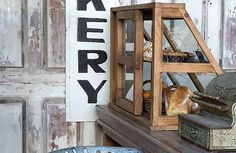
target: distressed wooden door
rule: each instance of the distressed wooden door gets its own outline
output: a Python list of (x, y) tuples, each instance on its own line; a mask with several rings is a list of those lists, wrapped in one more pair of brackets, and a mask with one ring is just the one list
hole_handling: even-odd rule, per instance
[(92, 145), (96, 144), (95, 123), (67, 123), (65, 119), (65, 27), (65, 0), (1, 0), (0, 3), (0, 93), (0, 152), (15, 153), (44, 153), (61, 148), (78, 145)]

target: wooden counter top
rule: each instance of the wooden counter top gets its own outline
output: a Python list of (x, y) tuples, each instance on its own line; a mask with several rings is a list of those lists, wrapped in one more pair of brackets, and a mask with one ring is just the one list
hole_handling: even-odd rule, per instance
[[(96, 122), (98, 126), (102, 127), (104, 134), (108, 136), (113, 140), (122, 146), (138, 148), (142, 150), (146, 153), (210, 153), (210, 152), (191, 143), (182, 138), (178, 135), (178, 131), (152, 131), (145, 127), (140, 125), (115, 111), (107, 106), (103, 105), (97, 105), (96, 108), (99, 114), (99, 118)], [(214, 151), (213, 153), (218, 153)], [(223, 153), (222, 151), (219, 153)], [(229, 153), (231, 152), (226, 152)]]

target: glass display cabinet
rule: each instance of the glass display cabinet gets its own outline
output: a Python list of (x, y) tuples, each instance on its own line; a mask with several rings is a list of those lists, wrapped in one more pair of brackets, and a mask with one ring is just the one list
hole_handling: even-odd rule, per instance
[[(210, 51), (201, 35), (198, 31), (185, 8), (185, 4), (169, 3), (150, 3), (138, 5), (111, 8), (111, 77), (111, 93), (109, 106), (113, 109), (140, 123), (149, 127), (154, 130), (177, 130), (178, 122), (177, 116), (167, 116), (166, 110), (167, 105), (165, 101), (164, 90), (170, 86), (184, 86), (189, 88), (193, 91), (203, 92), (205, 82), (215, 75), (223, 73)], [(149, 94), (144, 101), (144, 91), (149, 91)]]

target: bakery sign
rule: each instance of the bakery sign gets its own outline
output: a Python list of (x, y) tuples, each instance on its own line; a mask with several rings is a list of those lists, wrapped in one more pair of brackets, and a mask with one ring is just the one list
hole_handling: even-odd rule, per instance
[(109, 67), (110, 63), (109, 59), (110, 45), (109, 47), (110, 41), (109, 35), (110, 29), (110, 7), (115, 5), (115, 0), (70, 0), (66, 5), (66, 115), (67, 121), (74, 121), (78, 122), (91, 121), (95, 121), (97, 117), (95, 106), (97, 105), (108, 104), (109, 98)]

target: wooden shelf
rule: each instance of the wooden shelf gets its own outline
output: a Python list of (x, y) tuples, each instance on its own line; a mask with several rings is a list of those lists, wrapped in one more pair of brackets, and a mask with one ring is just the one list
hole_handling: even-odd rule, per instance
[[(163, 62), (161, 68), (161, 72), (181, 72), (185, 73), (183, 72), (190, 73), (215, 73), (215, 69), (213, 67), (210, 63), (181, 63)], [(144, 62), (151, 62), (152, 64), (152, 60), (151, 58), (149, 59), (145, 59)]]
[(195, 63), (163, 63), (162, 68), (162, 72), (178, 72), (195, 73), (215, 73), (215, 71), (211, 64)]

